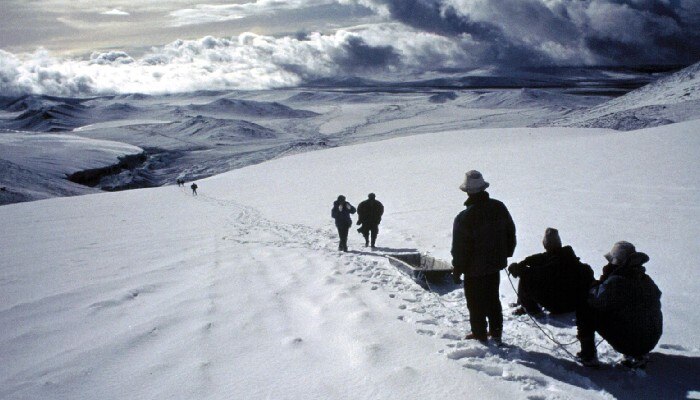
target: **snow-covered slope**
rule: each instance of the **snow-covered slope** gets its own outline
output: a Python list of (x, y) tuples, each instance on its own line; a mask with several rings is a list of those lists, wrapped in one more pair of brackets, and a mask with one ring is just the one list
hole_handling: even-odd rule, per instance
[(622, 130), (630, 130), (696, 119), (700, 118), (700, 62), (684, 69), (617, 98), (604, 103), (590, 109), (577, 111), (555, 122), (559, 125), (587, 127), (604, 127)]
[(276, 102), (262, 102), (246, 100), (222, 98), (209, 103), (190, 105), (188, 109), (203, 113), (209, 113), (215, 115), (225, 114), (226, 115), (271, 118), (308, 118), (318, 115), (312, 111), (302, 110), (297, 110)]
[[(0, 235), (0, 356), (0, 398), (201, 399), (394, 399), (503, 398), (531, 399), (694, 398), (699, 396), (700, 348), (697, 304), (700, 284), (693, 278), (700, 253), (697, 243), (700, 194), (697, 121), (633, 132), (565, 128), (462, 130), (341, 147), (282, 158), (199, 181), (199, 197), (175, 186), (50, 200), (0, 207), (0, 219), (13, 234)], [(502, 349), (460, 340), (469, 327), (462, 291), (446, 284), (438, 293), (427, 292), (393, 268), (381, 254), (418, 249), (448, 260), (452, 218), (463, 209), (464, 194), (457, 189), (466, 170), (479, 168), (491, 184), (490, 193), (507, 204), (516, 222), (519, 243), (514, 260), (541, 250), (541, 235), (547, 226), (559, 227), (563, 240), (599, 273), (604, 254), (616, 240), (627, 239), (652, 257), (647, 270), (663, 290), (664, 334), (645, 372), (633, 373), (614, 369), (590, 370), (577, 366), (524, 317), (512, 317), (506, 307), (505, 340), (514, 347)], [(376, 253), (365, 251), (357, 234), (350, 237), (351, 253), (338, 253), (330, 212), (332, 201), (342, 192), (355, 206), (371, 190), (386, 206)], [(577, 341), (571, 315), (539, 320), (562, 344)], [(598, 347), (603, 362), (614, 362), (620, 357), (605, 342)], [(500, 290), (504, 306), (516, 298), (504, 274)]]
[(111, 167), (118, 169), (118, 165), (129, 157), (136, 157), (143, 153), (142, 148), (118, 142), (89, 139), (71, 135), (45, 134), (36, 134), (25, 132), (0, 132), (0, 186), (5, 188), (0, 194), (0, 204), (14, 203), (18, 201), (35, 200), (49, 197), (93, 193), (98, 190), (69, 181), (68, 177), (77, 173)]

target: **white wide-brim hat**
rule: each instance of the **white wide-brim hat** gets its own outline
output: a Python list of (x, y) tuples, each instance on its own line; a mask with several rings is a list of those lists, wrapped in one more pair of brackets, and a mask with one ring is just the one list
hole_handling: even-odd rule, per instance
[(459, 188), (463, 191), (469, 194), (477, 193), (482, 191), (489, 187), (489, 183), (484, 180), (482, 175), (479, 171), (471, 170), (466, 173), (464, 181)]
[(627, 241), (619, 241), (614, 244), (610, 252), (606, 253), (604, 256), (611, 264), (616, 265), (624, 265), (632, 254), (636, 252), (635, 246)]

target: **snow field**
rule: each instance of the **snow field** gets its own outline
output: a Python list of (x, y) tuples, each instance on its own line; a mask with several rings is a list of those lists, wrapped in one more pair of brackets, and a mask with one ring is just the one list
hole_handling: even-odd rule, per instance
[[(695, 377), (700, 369), (697, 335), (697, 280), (688, 278), (699, 255), (697, 218), (700, 196), (697, 121), (626, 133), (585, 129), (502, 129), (453, 131), (331, 149), (282, 158), (198, 181), (200, 195), (194, 198), (186, 188), (171, 187), (48, 200), (0, 207), (0, 217), (12, 232), (1, 236), (0, 355), (11, 362), (0, 365), (0, 398), (125, 398), (423, 399), (444, 397), (551, 399), (608, 398), (683, 398), (698, 390)], [(541, 236), (547, 226), (558, 227), (563, 238), (599, 275), (604, 255), (616, 240), (627, 239), (652, 257), (647, 269), (664, 293), (665, 332), (646, 372), (632, 373), (612, 369), (593, 371), (577, 367), (524, 317), (511, 317), (507, 304), (516, 298), (504, 274), (501, 289), (505, 320), (504, 339), (513, 347), (499, 348), (461, 340), (469, 326), (462, 290), (445, 286), (428, 293), (388, 264), (382, 253), (420, 249), (448, 261), (452, 221), (466, 197), (458, 188), (467, 169), (480, 169), (491, 184), (490, 193), (509, 207), (519, 232), (515, 260), (541, 250)], [(337, 253), (336, 233), (329, 214), (332, 201), (342, 192), (355, 206), (372, 191), (388, 210), (379, 231), (378, 252), (364, 251), (359, 234), (351, 230), (350, 253)], [(572, 316), (546, 317), (538, 322), (564, 343), (576, 341)], [(598, 348), (603, 362), (614, 362), (620, 357), (604, 343)]]

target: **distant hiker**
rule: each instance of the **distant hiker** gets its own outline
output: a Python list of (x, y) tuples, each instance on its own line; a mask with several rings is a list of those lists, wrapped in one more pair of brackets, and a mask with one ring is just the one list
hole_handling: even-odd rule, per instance
[(465, 203), (466, 209), (455, 217), (453, 228), (452, 254), (453, 276), (456, 283), (460, 281), (460, 276), (464, 273), (464, 291), (470, 316), (471, 333), (464, 339), (475, 339), (483, 342), (487, 341), (487, 320), (490, 334), (497, 344), (501, 344), (503, 321), (501, 304), (499, 299), (500, 271), (506, 267), (508, 257), (512, 256), (516, 245), (515, 226), (511, 216), (503, 203), (490, 197), (485, 190), (489, 185), (480, 172), (473, 170), (466, 173), (465, 180), (459, 188), (468, 194), (468, 199)]
[(645, 272), (643, 264), (649, 261), (649, 256), (644, 253), (636, 251), (635, 246), (625, 240), (614, 244), (611, 251), (604, 256), (609, 262), (603, 269), (603, 274), (590, 291), (586, 300), (577, 311), (576, 320), (581, 349), (577, 355), (581, 363), (588, 366), (594, 366), (598, 364), (595, 340), (595, 332), (599, 333), (614, 349), (625, 356), (622, 364), (632, 368), (644, 367), (648, 359), (648, 354), (657, 344), (662, 334), (663, 319), (660, 300), (661, 292), (655, 283)]
[(192, 183), (192, 185), (190, 186), (192, 190), (193, 194), (193, 196), (196, 196), (197, 194), (197, 189), (198, 187), (196, 183)]
[(351, 214), (355, 214), (356, 210), (354, 206), (347, 202), (345, 196), (340, 195), (334, 203), (331, 215), (335, 220), (335, 224), (337, 228), (340, 240), (338, 250), (348, 252), (347, 241), (349, 229), (352, 225)]
[(378, 233), (378, 225), (380, 224), (384, 209), (383, 205), (380, 201), (376, 200), (376, 195), (373, 193), (369, 193), (368, 199), (359, 203), (357, 208), (358, 218), (357, 225), (362, 225), (358, 230), (363, 236), (365, 240), (365, 247), (370, 246), (370, 233), (371, 235), (371, 246), (374, 250)]
[(534, 315), (541, 313), (543, 307), (553, 314), (572, 312), (576, 310), (578, 302), (585, 296), (593, 281), (593, 272), (590, 266), (581, 262), (570, 245), (563, 247), (557, 230), (553, 228), (547, 228), (542, 243), (546, 252), (532, 255), (520, 262), (511, 264), (508, 268), (508, 272), (513, 276), (519, 278), (518, 291), (518, 302), (521, 306), (513, 312), (514, 316), (527, 314)]
[(185, 181), (182, 179), (177, 179), (177, 183), (179, 187), (184, 187), (184, 185)]

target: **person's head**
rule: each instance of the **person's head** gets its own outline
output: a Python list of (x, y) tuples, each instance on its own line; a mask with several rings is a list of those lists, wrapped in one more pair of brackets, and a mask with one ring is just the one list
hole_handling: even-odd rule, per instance
[(627, 264), (630, 258), (630, 256), (637, 252), (634, 245), (626, 241), (619, 241), (613, 245), (612, 250), (603, 256), (612, 264), (618, 266), (622, 266)]
[(376, 197), (377, 196), (373, 193), (369, 193), (368, 196), (369, 199), (375, 199)]
[(342, 204), (346, 202), (346, 199), (344, 195), (339, 195), (337, 199), (337, 202), (340, 204)]
[(544, 247), (547, 252), (551, 252), (560, 249), (562, 246), (560, 237), (557, 229), (553, 228), (547, 228), (544, 235), (542, 243)]
[(489, 183), (485, 181), (481, 173), (475, 170), (471, 170), (466, 173), (464, 181), (460, 186), (460, 190), (464, 191), (469, 195), (477, 194), (483, 191), (489, 187)]

